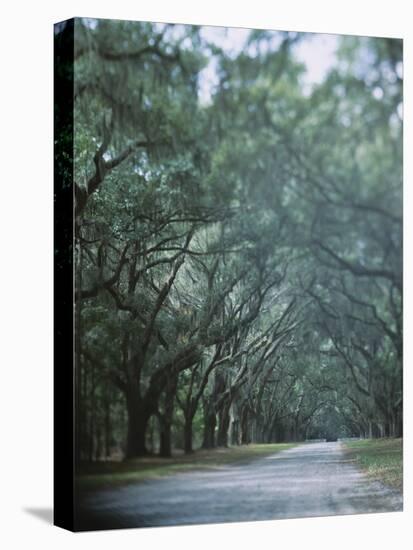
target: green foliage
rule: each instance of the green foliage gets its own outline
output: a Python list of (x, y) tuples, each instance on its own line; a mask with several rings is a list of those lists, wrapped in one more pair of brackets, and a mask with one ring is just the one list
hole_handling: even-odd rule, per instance
[[(401, 56), (400, 41), (342, 37), (337, 63), (310, 93), (301, 85), (305, 67), (295, 56), (296, 33), (252, 32), (243, 50), (234, 55), (209, 42), (198, 27), (133, 22), (76, 20), (74, 173), (76, 186), (77, 397), (80, 411), (81, 459), (102, 458), (103, 434), (108, 442), (115, 431), (119, 452), (128, 456), (161, 449), (163, 433), (172, 433), (172, 446), (184, 446), (184, 430), (192, 426), (191, 440), (197, 446), (208, 443), (225, 445), (231, 442), (298, 440), (333, 429), (349, 435), (393, 435), (400, 433), (402, 420), (402, 381), (401, 209), (402, 193)], [(209, 102), (202, 101), (203, 72), (211, 61), (218, 79)], [(132, 443), (141, 437), (139, 449)]]

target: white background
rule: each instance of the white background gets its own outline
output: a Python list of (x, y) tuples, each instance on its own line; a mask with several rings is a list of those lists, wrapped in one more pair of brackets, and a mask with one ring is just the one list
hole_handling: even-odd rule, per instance
[[(158, 548), (220, 548), (224, 546), (279, 548), (358, 549), (407, 548), (412, 534), (412, 475), (411, 407), (408, 402), (412, 391), (410, 314), (405, 323), (405, 513), (293, 520), (222, 526), (182, 527), (73, 534), (54, 527), (27, 510), (36, 508), (51, 518), (52, 494), (52, 327), (52, 23), (74, 16), (85, 16), (308, 31), (402, 37), (405, 41), (405, 222), (411, 214), (411, 193), (409, 186), (413, 169), (408, 153), (412, 151), (411, 113), (412, 49), (409, 1), (347, 0), (270, 1), (256, 0), (240, 4), (241, 0), (171, 1), (152, 0), (147, 2), (88, 0), (26, 2), (11, 0), (3, 5), (0, 24), (0, 126), (1, 130), (0, 183), (1, 187), (0, 206), (0, 297), (1, 326), (0, 353), (0, 546), (5, 549), (38, 547), (45, 548), (111, 548), (121, 545), (122, 549), (143, 547)], [(405, 248), (405, 310), (411, 312), (412, 248), (406, 237)], [(408, 223), (404, 232), (407, 238), (412, 226)]]

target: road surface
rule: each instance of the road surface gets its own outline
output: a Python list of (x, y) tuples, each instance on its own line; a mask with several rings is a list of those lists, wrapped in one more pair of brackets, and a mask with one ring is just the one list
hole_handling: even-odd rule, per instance
[(367, 479), (347, 457), (340, 442), (329, 443), (321, 442), (301, 445), (265, 458), (258, 459), (246, 465), (227, 465), (214, 470), (180, 473), (166, 478), (138, 483), (89, 495), (83, 500), (77, 520), (79, 530), (197, 524), (294, 518), (379, 512), (402, 511), (402, 497), (399, 493)]

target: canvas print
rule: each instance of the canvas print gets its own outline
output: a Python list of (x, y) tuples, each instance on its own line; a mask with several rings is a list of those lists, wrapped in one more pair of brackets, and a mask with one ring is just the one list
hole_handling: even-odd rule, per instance
[(67, 416), (66, 428), (55, 432), (56, 440), (74, 451), (56, 455), (56, 523), (77, 530), (167, 526), (402, 511), (403, 359), (402, 294), (402, 39), (129, 21), (78, 18), (55, 25), (56, 269), (56, 411)]

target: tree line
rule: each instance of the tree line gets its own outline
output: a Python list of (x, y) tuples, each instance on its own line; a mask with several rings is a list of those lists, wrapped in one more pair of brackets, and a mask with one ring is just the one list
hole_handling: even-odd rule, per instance
[[(191, 453), (194, 449), (262, 442), (294, 441), (336, 435), (370, 437), (402, 435), (402, 206), (401, 40), (341, 37), (335, 66), (309, 94), (302, 85), (305, 68), (294, 53), (302, 35), (252, 30), (244, 48), (235, 55), (216, 45), (200, 27), (116, 21), (76, 20), (74, 145), (75, 215), (75, 377), (77, 462), (114, 457), (115, 452), (130, 459), (153, 451), (167, 458), (175, 447)], [(211, 58), (214, 62), (216, 82), (207, 101), (200, 96)]]

